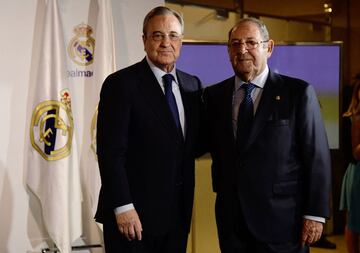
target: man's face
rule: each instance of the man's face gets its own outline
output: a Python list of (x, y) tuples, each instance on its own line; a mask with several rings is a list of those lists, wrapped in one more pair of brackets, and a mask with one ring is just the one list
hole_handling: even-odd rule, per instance
[(173, 68), (175, 62), (179, 56), (182, 43), (182, 35), (181, 26), (179, 22), (175, 16), (171, 15), (160, 15), (154, 17), (150, 19), (146, 28), (146, 34), (143, 35), (144, 48), (149, 58), (155, 65), (161, 69), (166, 72), (170, 72)]
[(274, 42), (271, 40), (264, 42), (260, 32), (257, 25), (251, 22), (244, 22), (246, 23), (241, 23), (238, 27), (234, 28), (232, 32), (229, 40), (229, 44), (228, 51), (231, 63), (234, 70), (235, 74), (239, 77), (244, 81), (247, 82), (252, 80), (263, 71), (267, 64), (267, 60), (271, 55), (274, 46)]

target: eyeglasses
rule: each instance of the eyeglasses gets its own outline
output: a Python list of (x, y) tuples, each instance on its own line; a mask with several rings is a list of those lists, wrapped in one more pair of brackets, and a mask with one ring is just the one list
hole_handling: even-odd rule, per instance
[(172, 32), (172, 33), (167, 34), (159, 32), (155, 32), (150, 35), (150, 37), (155, 41), (162, 41), (166, 39), (167, 36), (171, 42), (172, 41), (175, 42), (181, 40), (183, 36), (180, 34)]
[(239, 40), (232, 40), (229, 44), (230, 47), (234, 49), (239, 49), (243, 44), (245, 47), (245, 49), (251, 50), (257, 48), (260, 44), (265, 43), (266, 43), (270, 40), (261, 41), (251, 40), (247, 40), (243, 42), (242, 42)]

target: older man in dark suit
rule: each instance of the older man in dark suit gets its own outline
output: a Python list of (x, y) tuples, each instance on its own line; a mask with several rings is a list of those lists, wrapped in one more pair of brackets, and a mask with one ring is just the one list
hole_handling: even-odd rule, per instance
[(175, 61), (179, 56), (182, 43), (183, 29), (183, 19), (177, 12), (165, 7), (157, 7), (148, 13), (144, 20), (143, 29), (143, 39), (146, 56), (142, 61), (112, 74), (104, 82), (101, 93), (98, 116), (97, 137), (98, 158), (102, 183), (100, 194), (96, 220), (103, 223), (105, 247), (107, 253), (113, 252), (120, 253), (139, 253), (158, 252), (185, 253), (192, 212), (194, 184), (194, 169), (195, 147), (198, 143), (201, 105), (201, 85), (199, 79), (175, 68)]
[(330, 171), (330, 160), (329, 149), (317, 98), (312, 86), (304, 81), (272, 72), (268, 67), (267, 60), (272, 54), (274, 43), (269, 37), (266, 27), (259, 19), (247, 18), (239, 21), (229, 32), (228, 51), (235, 76), (206, 89), (204, 95), (207, 112), (212, 163), (213, 186), (217, 196), (215, 209), (221, 253), (293, 253), (309, 251), (307, 246), (320, 238), (325, 220), (329, 215)]

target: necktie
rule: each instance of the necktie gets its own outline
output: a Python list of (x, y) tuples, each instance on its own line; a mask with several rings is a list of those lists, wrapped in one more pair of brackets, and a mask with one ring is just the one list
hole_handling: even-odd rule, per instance
[(251, 93), (252, 91), (255, 87), (255, 85), (251, 83), (246, 83), (241, 86), (245, 90), (245, 94), (244, 98), (239, 107), (239, 109), (237, 121), (237, 143), (241, 146), (243, 146), (246, 142), (250, 132), (252, 126), (254, 115), (254, 111), (253, 102), (251, 97)]
[(171, 112), (175, 123), (177, 128), (180, 128), (180, 125), (179, 114), (176, 102), (175, 97), (172, 91), (172, 87), (173, 75), (169, 74), (165, 74), (162, 78), (163, 78), (165, 91), (165, 96), (169, 106)]

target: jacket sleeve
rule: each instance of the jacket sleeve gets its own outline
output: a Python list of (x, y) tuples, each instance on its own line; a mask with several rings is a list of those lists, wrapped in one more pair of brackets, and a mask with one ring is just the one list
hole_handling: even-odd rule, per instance
[(330, 214), (329, 205), (331, 186), (331, 171), (330, 152), (328, 144), (327, 137), (320, 110), (320, 105), (313, 88), (311, 85), (307, 85), (299, 101), (298, 107), (298, 127), (298, 138), (301, 157), (300, 157), (303, 162), (304, 172), (305, 203), (303, 214), (306, 215), (318, 216), (327, 218)]
[(102, 87), (98, 109), (97, 132), (97, 151), (102, 187), (106, 208), (115, 208), (132, 202), (129, 187), (126, 170), (126, 155), (128, 144), (128, 135), (130, 123), (131, 103), (131, 96), (130, 91), (125, 89), (125, 85), (121, 78), (110, 75), (105, 81)]

